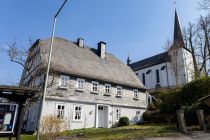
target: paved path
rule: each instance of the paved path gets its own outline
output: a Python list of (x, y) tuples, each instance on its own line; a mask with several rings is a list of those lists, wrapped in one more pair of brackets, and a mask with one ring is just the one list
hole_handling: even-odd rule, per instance
[[(150, 138), (143, 138), (142, 140), (210, 140), (210, 133), (200, 132), (193, 132), (192, 134), (188, 135), (184, 135), (180, 137), (164, 137)], [(142, 139), (138, 139), (140, 140)]]

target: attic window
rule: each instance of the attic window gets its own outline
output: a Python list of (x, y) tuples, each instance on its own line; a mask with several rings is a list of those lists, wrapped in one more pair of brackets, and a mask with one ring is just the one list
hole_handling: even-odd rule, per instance
[(60, 88), (67, 88), (69, 80), (69, 76), (61, 75), (60, 76), (60, 86), (59, 84)]
[(97, 92), (99, 91), (99, 82), (93, 81), (92, 82), (92, 91)]
[(166, 64), (165, 66), (163, 66), (162, 65), (161, 70), (164, 70), (166, 68)]
[(150, 70), (149, 70), (145, 73), (148, 74), (152, 71)]

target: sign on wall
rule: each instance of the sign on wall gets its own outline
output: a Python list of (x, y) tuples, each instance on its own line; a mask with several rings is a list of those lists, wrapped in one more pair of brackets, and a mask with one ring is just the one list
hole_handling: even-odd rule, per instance
[(6, 134), (13, 133), (16, 119), (18, 108), (18, 104), (10, 103), (0, 103), (0, 134)]

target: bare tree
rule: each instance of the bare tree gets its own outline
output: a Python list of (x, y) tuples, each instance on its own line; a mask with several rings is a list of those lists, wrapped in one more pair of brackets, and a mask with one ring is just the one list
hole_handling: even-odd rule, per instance
[(202, 1), (198, 2), (199, 8), (203, 10), (207, 10), (205, 11), (210, 10), (210, 0), (200, 0)]
[[(34, 44), (34, 40), (33, 42), (31, 38), (29, 38), (29, 44), (27, 48), (20, 47), (17, 43), (16, 39), (13, 41), (9, 43), (5, 43), (4, 47), (0, 47), (0, 50), (8, 55), (9, 58), (11, 62), (15, 63), (23, 67), (23, 71), (20, 83), (21, 86), (27, 86), (36, 89), (40, 91), (39, 94), (28, 100), (28, 105), (30, 105), (38, 100), (42, 97), (42, 88), (44, 84), (44, 76), (45, 70), (41, 69), (41, 64), (40, 53), (42, 52), (37, 53), (39, 50), (35, 48), (39, 46), (33, 46)], [(54, 76), (51, 77), (53, 77), (50, 81), (48, 85), (48, 87), (52, 86), (54, 83), (55, 85)], [(54, 71), (50, 70), (51, 74), (54, 75)], [(40, 82), (37, 84), (38, 79)], [(53, 66), (50, 67), (53, 68)], [(30, 48), (30, 52), (29, 50)]]
[(198, 55), (198, 46), (196, 45), (198, 41), (197, 34), (197, 30), (195, 24), (189, 23), (188, 27), (184, 29), (184, 41), (186, 48), (187, 48), (191, 51), (193, 62), (194, 69), (194, 73), (195, 79), (198, 79), (200, 76), (200, 71), (198, 67), (197, 57)]

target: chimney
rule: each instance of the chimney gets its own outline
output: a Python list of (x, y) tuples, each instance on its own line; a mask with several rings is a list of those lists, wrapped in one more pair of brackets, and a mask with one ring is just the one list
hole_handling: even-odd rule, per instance
[(105, 59), (106, 55), (106, 43), (101, 41), (101, 42), (98, 43), (98, 50), (99, 56), (103, 59)]
[(78, 46), (82, 48), (84, 48), (84, 39), (80, 38), (78, 38), (77, 41)]

